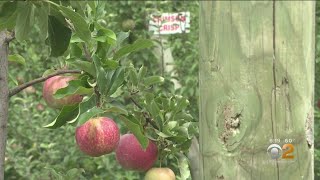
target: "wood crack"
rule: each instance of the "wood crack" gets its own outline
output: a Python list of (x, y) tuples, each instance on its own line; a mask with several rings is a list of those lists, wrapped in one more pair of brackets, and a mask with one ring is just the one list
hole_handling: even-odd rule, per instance
[[(274, 117), (276, 117), (276, 113), (277, 109), (276, 104), (276, 94), (277, 94), (276, 90), (277, 86), (276, 79), (276, 46), (276, 21), (275, 17), (276, 13), (276, 8), (275, 4), (276, 2), (277, 1), (273, 0), (273, 18), (273, 79), (274, 83), (273, 92), (274, 92), (273, 94), (274, 102), (273, 100), (274, 106)], [(276, 162), (277, 168), (277, 178), (278, 180), (280, 179), (279, 170), (279, 166), (278, 161)], [(273, 139), (274, 137), (274, 132), (273, 119), (272, 121), (272, 127)]]

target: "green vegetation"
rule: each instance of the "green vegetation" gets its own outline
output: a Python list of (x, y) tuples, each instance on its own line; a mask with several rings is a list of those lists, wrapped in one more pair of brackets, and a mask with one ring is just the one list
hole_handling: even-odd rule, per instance
[[(173, 170), (178, 179), (191, 179), (186, 153), (180, 153), (181, 150), (186, 152), (190, 145), (192, 136), (197, 134), (197, 127), (196, 123), (198, 111), (197, 80), (198, 63), (197, 38), (198, 4), (194, 2), (190, 3), (174, 2), (111, 2), (85, 5), (85, 2), (71, 1), (71, 6), (85, 19), (93, 33), (100, 28), (97, 23), (105, 28), (98, 33), (94, 40), (101, 49), (108, 49), (108, 44), (115, 42), (113, 31), (117, 37), (117, 41), (124, 39), (121, 44), (117, 44), (117, 48), (125, 47), (128, 49), (116, 52), (111, 60), (101, 63), (93, 58), (97, 70), (103, 66), (105, 72), (119, 67), (113, 60), (119, 61), (125, 72), (123, 79), (126, 83), (119, 89), (115, 87), (105, 91), (104, 87), (98, 90), (106, 97), (102, 97), (102, 103), (107, 102), (106, 109), (111, 111), (107, 115), (111, 117), (118, 123), (121, 133), (134, 132), (141, 144), (145, 146), (145, 137), (140, 135), (135, 129), (136, 125), (132, 123), (142, 116), (142, 112), (148, 112), (153, 117), (158, 116), (157, 113), (165, 113), (168, 119), (171, 113), (182, 120), (162, 124), (157, 120), (156, 125), (168, 130), (152, 132), (153, 127), (147, 128), (148, 137), (156, 141), (161, 151), (155, 167), (168, 167)], [(63, 125), (52, 121), (57, 117), (60, 122), (65, 121), (63, 113), (58, 116), (59, 110), (53, 109), (48, 106), (42, 97), (42, 90), (43, 84), (36, 84), (11, 97), (10, 102), (5, 174), (6, 179), (143, 179), (145, 172), (126, 171), (117, 162), (114, 153), (95, 158), (86, 155), (80, 151), (75, 142), (75, 125)], [(80, 68), (88, 74), (89, 78), (83, 75), (79, 76), (92, 83), (95, 79), (90, 79), (90, 75), (94, 76), (86, 64), (78, 61), (85, 61), (86, 55), (83, 48), (83, 41), (88, 41), (87, 35), (73, 17), (73, 13), (63, 7), (67, 4), (61, 3), (62, 16), (67, 16), (75, 27), (70, 29), (66, 28), (55, 16), (48, 16), (48, 39), (45, 41), (41, 14), (34, 13), (36, 24), (30, 25), (30, 32), (19, 33), (15, 40), (10, 43), (11, 60), (9, 65), (10, 81), (9, 86), (11, 90), (16, 86), (60, 69), (71, 69)], [(148, 13), (161, 12), (191, 11), (192, 17), (192, 23), (191, 33), (171, 35), (167, 47), (171, 47), (176, 64), (176, 75), (183, 88), (174, 89), (168, 73), (162, 74), (159, 60), (151, 49), (139, 51), (140, 48), (150, 47), (149, 41), (141, 39), (149, 39), (152, 35), (148, 30)], [(72, 91), (65, 88), (65, 90), (56, 92), (55, 97), (64, 97)], [(136, 93), (137, 90), (141, 91), (133, 96), (143, 109), (139, 109), (130, 100), (132, 94)], [(93, 93), (84, 88), (89, 88), (88, 84), (74, 81), (83, 87), (80, 92)], [(98, 79), (98, 87), (104, 86), (107, 81)], [(40, 8), (41, 3), (32, 5), (27, 4), (28, 8)], [(135, 77), (139, 79), (145, 78), (142, 83), (137, 84)], [(71, 44), (62, 44), (71, 37)], [(65, 32), (60, 36), (53, 36), (58, 32)], [(6, 12), (4, 8), (8, 4), (2, 3), (2, 10)], [(175, 130), (183, 134), (171, 134)], [(99, 51), (97, 56), (108, 52)], [(87, 13), (83, 13), (82, 9), (88, 9)], [(91, 109), (99, 114), (100, 110)], [(165, 78), (163, 83), (159, 75)], [(183, 125), (178, 131), (178, 124)], [(81, 124), (87, 120), (82, 120), (80, 115)], [(168, 103), (173, 105), (169, 106), (162, 103)], [(106, 38), (106, 44), (101, 43)], [(76, 33), (71, 35), (71, 30)], [(61, 43), (58, 47), (54, 44)], [(177, 107), (171, 106), (178, 103)], [(55, 28), (50, 29), (50, 25)], [(89, 49), (92, 44), (88, 44)], [(153, 43), (157, 43), (156, 39)]]

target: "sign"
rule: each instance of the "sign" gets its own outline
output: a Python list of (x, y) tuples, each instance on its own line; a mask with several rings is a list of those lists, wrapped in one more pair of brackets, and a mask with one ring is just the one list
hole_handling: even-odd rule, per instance
[(155, 35), (156, 34), (168, 34), (185, 33), (189, 33), (190, 31), (190, 12), (180, 12), (178, 13), (165, 13), (157, 15), (156, 14), (152, 14), (149, 22), (149, 31), (153, 31)]

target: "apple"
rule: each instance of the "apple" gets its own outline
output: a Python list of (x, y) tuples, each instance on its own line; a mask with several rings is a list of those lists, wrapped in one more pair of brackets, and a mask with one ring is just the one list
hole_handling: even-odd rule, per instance
[(32, 94), (36, 93), (36, 89), (32, 86), (30, 86), (25, 89), (23, 90), (28, 94)]
[(169, 168), (150, 168), (152, 169), (148, 170), (145, 176), (145, 179), (143, 180), (175, 180), (175, 175), (173, 171)]
[(124, 20), (122, 23), (122, 30), (126, 32), (130, 30), (132, 31), (135, 27), (136, 26), (135, 21), (131, 19), (126, 19), (128, 20)]
[(16, 79), (18, 83), (18, 85), (20, 85), (24, 83), (24, 78), (21, 76), (17, 76)]
[(320, 99), (318, 99), (317, 105), (320, 110)]
[(38, 103), (36, 107), (37, 110), (40, 111), (44, 111), (45, 109), (44, 105), (40, 103)]
[(57, 90), (67, 87), (69, 81), (73, 80), (76, 78), (73, 76), (55, 76), (48, 79), (44, 82), (43, 91), (43, 97), (45, 101), (50, 107), (60, 109), (64, 106), (67, 105), (71, 105), (76, 104), (81, 102), (83, 98), (82, 96), (77, 94), (73, 95), (67, 96), (63, 98), (58, 99), (54, 97), (54, 93), (55, 94)]
[(90, 156), (95, 157), (102, 156), (102, 155), (110, 153), (115, 150), (119, 142), (120, 136), (119, 128), (115, 122), (111, 119), (107, 117), (98, 117), (96, 118), (92, 118), (80, 126), (76, 128), (75, 138), (78, 146), (81, 151)]
[(116, 158), (119, 164), (125, 169), (129, 170), (142, 171), (146, 171), (149, 169), (153, 166), (157, 159), (158, 154), (158, 150), (157, 146), (154, 141), (149, 140), (149, 143), (145, 151), (141, 146), (139, 142), (133, 134), (124, 134), (126, 135), (122, 135), (120, 139), (119, 144), (115, 152), (116, 152)]

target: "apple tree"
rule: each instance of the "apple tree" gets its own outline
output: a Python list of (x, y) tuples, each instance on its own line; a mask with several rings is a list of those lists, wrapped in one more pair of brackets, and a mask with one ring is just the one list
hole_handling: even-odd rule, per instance
[[(150, 50), (154, 45), (154, 41), (146, 39), (139, 39), (130, 44), (125, 44), (124, 40), (129, 37), (129, 32), (115, 32), (107, 28), (107, 24), (101, 20), (105, 12), (99, 1), (57, 1), (42, 0), (38, 1), (8, 1), (2, 2), (0, 18), (0, 154), (0, 180), (4, 180), (4, 163), (7, 135), (8, 107), (10, 97), (37, 83), (45, 82), (43, 88), (43, 96), (48, 105), (60, 111), (57, 115), (45, 128), (54, 129), (64, 126), (74, 126), (77, 144), (80, 150), (91, 156), (100, 156), (115, 151), (119, 164), (125, 169), (130, 170), (145, 171), (152, 168), (148, 174), (149, 178), (160, 172), (167, 172), (168, 179), (173, 178), (175, 174), (168, 168), (151, 167), (158, 165), (162, 167), (170, 167), (169, 159), (178, 162), (187, 161), (186, 155), (193, 137), (198, 133), (197, 124), (192, 117), (185, 109), (190, 104), (186, 98), (154, 87), (164, 85), (169, 81), (160, 76), (149, 75), (148, 71), (153, 71), (143, 66), (135, 67), (132, 62), (140, 59), (130, 59), (130, 54), (142, 50)], [(8, 85), (10, 69), (8, 67), (8, 61), (24, 62), (23, 57), (18, 54), (10, 54), (8, 49), (10, 41), (23, 41), (27, 39), (34, 23), (37, 23), (40, 30), (39, 36), (51, 49), (50, 57), (63, 57), (65, 67), (58, 69), (48, 69), (43, 76), (10, 89)], [(176, 172), (177, 176), (184, 177), (189, 176), (182, 165), (180, 172)], [(120, 137), (118, 126), (125, 126), (127, 130), (126, 134)], [(140, 157), (135, 159), (129, 159), (134, 156)]]

